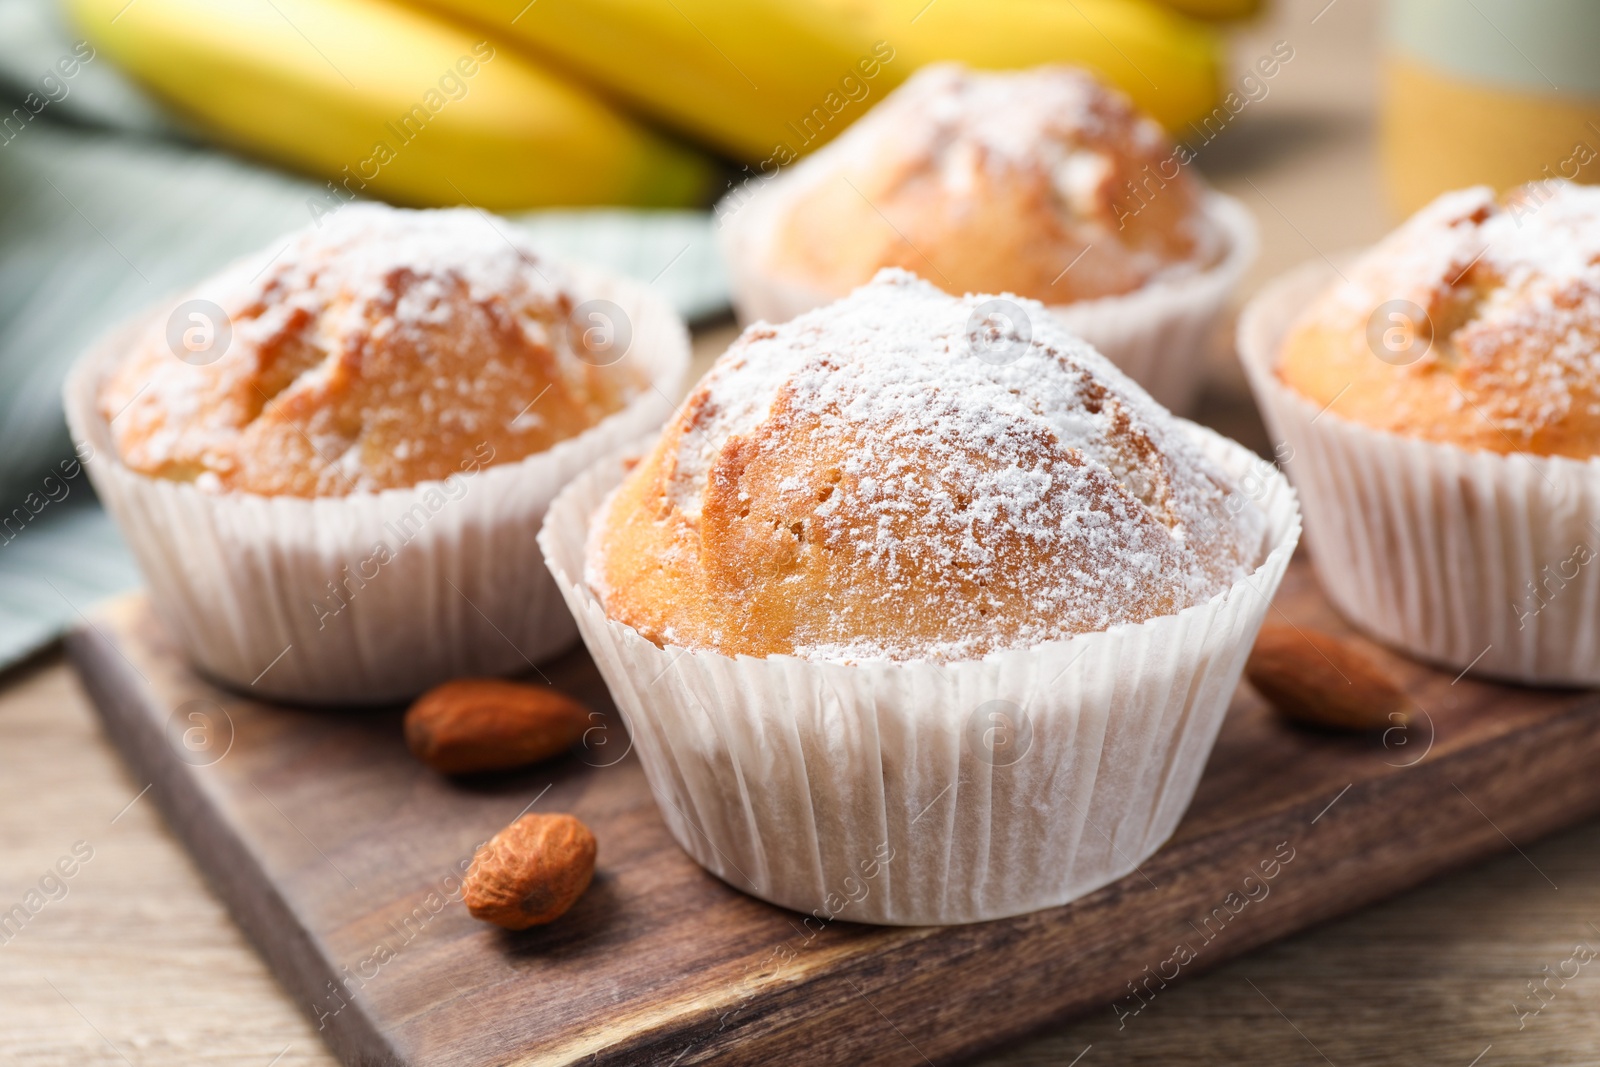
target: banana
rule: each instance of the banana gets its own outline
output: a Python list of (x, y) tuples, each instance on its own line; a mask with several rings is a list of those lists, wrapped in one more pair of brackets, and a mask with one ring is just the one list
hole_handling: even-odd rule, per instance
[(429, 5), (514, 40), (666, 125), (746, 162), (815, 148), (856, 118), (889, 87), (908, 76), (911, 68), (894, 56), (893, 42), (878, 48), (865, 23), (840, 17), (814, 0), (425, 0)]
[(587, 90), (547, 71), (498, 39), (380, 0), (65, 0), (65, 6), (89, 41), (207, 133), (237, 148), (328, 179), (340, 199), (359, 193), (414, 205), (472, 204), (490, 210), (590, 204), (686, 205), (703, 201), (713, 183), (713, 167), (703, 156), (650, 131)]
[[(780, 164), (825, 142), (924, 62), (953, 59), (988, 68), (1019, 68), (1052, 61), (1092, 67), (1173, 130), (1210, 112), (1216, 103), (1225, 53), (1217, 32), (1147, 0), (719, 0), (423, 0), (435, 8), (506, 35), (659, 121), (745, 162), (774, 159)], [(1173, 0), (1192, 4), (1235, 5), (1255, 0)]]
[(1226, 54), (1218, 31), (1143, 0), (825, 0), (871, 25), (871, 32), (895, 46), (909, 69), (935, 60), (959, 60), (978, 68), (1007, 69), (1059, 62), (1086, 67), (1130, 96), (1137, 105), (1174, 131), (1208, 114), (1218, 101)]
[(1164, 5), (1186, 15), (1213, 21), (1226, 21), (1246, 18), (1257, 14), (1263, 7), (1263, 0), (1160, 0)]

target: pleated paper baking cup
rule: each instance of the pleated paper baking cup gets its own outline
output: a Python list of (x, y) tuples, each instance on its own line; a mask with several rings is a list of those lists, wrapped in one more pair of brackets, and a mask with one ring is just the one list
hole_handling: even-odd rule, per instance
[(262, 697), (309, 703), (378, 703), (404, 699), (453, 676), (518, 672), (572, 644), (577, 631), (540, 556), (535, 537), (552, 499), (574, 475), (665, 422), (688, 365), (687, 330), (669, 305), (640, 284), (572, 268), (575, 291), (610, 299), (622, 307), (633, 327), (628, 359), (637, 361), (654, 386), (597, 425), (543, 453), (415, 486), (339, 497), (309, 498), (203, 491), (190, 484), (140, 474), (123, 465), (96, 402), (103, 376), (124, 356), (143, 323), (117, 330), (78, 361), (64, 390), (72, 436), (93, 450), (87, 467), (97, 492), (134, 552), (160, 619), (194, 663), (209, 676)]
[[(1223, 240), (1222, 259), (1207, 269), (1153, 282), (1130, 294), (1048, 307), (1072, 332), (1084, 338), (1170, 410), (1181, 413), (1193, 409), (1209, 354), (1221, 330), (1235, 289), (1258, 252), (1258, 237), (1253, 217), (1239, 201), (1213, 190), (1206, 193), (1203, 211)], [(788, 198), (778, 180), (752, 190), (752, 181), (717, 207), (720, 242), (729, 266), (734, 306), (742, 324), (762, 320), (779, 323), (844, 296), (774, 275), (768, 266), (771, 237), (779, 208)]]
[(1480, 451), (1371, 429), (1323, 409), (1289, 388), (1275, 374), (1281, 342), (1295, 316), (1335, 279), (1332, 269), (1319, 261), (1287, 275), (1252, 300), (1241, 317), (1238, 349), (1273, 438), (1293, 449), (1285, 466), (1303, 501), (1312, 561), (1329, 600), (1351, 623), (1404, 653), (1455, 670), (1530, 684), (1600, 684), (1600, 462)]
[(583, 580), (589, 522), (624, 473), (620, 460), (605, 460), (575, 480), (554, 503), (539, 541), (552, 572), (626, 721), (663, 818), (677, 841), (701, 865), (737, 889), (828, 922), (835, 919), (901, 925), (972, 922), (1022, 913), (1070, 901), (1131, 872), (1172, 834), (1193, 794), (1260, 623), (1298, 539), (1300, 525), (1293, 491), (1272, 466), (1211, 432), (1189, 426), (1206, 452), (1236, 473), (1267, 516), (1270, 533), (1259, 569), (1208, 602), (1153, 621), (966, 662), (841, 664), (778, 656), (763, 659), (657, 646), (607, 615)]

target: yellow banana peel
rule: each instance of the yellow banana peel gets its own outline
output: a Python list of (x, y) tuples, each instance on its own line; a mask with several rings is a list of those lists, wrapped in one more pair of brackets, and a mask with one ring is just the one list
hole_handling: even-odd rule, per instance
[(326, 178), (339, 198), (357, 194), (417, 205), (471, 204), (492, 210), (587, 204), (683, 205), (701, 202), (711, 189), (714, 168), (704, 157), (647, 129), (587, 89), (548, 71), (498, 38), (381, 0), (115, 0), (65, 0), (65, 6), (91, 44), (204, 130), (241, 150)]
[(511, 39), (666, 125), (746, 163), (808, 150), (828, 140), (912, 71), (890, 46), (879, 46), (866, 22), (839, 17), (829, 4), (808, 0), (437, 0), (425, 0), (429, 5)]
[(1166, 6), (1183, 14), (1212, 21), (1226, 21), (1247, 18), (1259, 13), (1264, 5), (1263, 0), (1159, 0)]
[[(423, 0), (431, 6), (503, 34), (653, 118), (745, 162), (773, 159), (780, 163), (825, 143), (923, 63), (954, 59), (982, 68), (1013, 69), (1057, 61), (1091, 68), (1172, 130), (1208, 114), (1217, 103), (1226, 54), (1217, 31), (1149, 0), (741, 0)], [(1213, 8), (1249, 6), (1257, 0), (1172, 0)]]
[(1173, 131), (1211, 112), (1218, 100), (1225, 67), (1225, 48), (1218, 31), (1146, 0), (822, 0), (842, 16), (859, 23), (870, 36), (885, 40), (897, 50), (899, 70), (908, 71), (931, 61), (952, 60), (987, 69), (1016, 69), (1048, 63), (1064, 63), (1088, 68), (1130, 96), (1137, 105)]

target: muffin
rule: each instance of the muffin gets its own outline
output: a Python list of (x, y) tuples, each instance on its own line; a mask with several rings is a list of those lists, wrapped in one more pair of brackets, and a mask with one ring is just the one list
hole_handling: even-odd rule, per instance
[[(1174, 417), (1036, 303), (1017, 296), (954, 298), (902, 271), (888, 270), (844, 300), (781, 325), (749, 327), (699, 384), (648, 454), (630, 467), (609, 458), (575, 481), (555, 503), (540, 543), (595, 658), (624, 711), (669, 827), (697, 861), (742, 890), (823, 917), (891, 923), (978, 921), (1061, 903), (1127, 873), (1171, 833), (1191, 794), (1251, 642), (1299, 532), (1294, 501), (1283, 480), (1243, 449)], [(1009, 340), (1006, 359), (983, 358), (972, 337)], [(872, 880), (862, 899), (834, 900), (837, 885)], [(996, 320), (985, 310), (999, 301), (1013, 312)]]
[(687, 334), (671, 309), (636, 285), (549, 261), (497, 223), (471, 210), (408, 211), (354, 204), (292, 238), (275, 256), (240, 263), (108, 339), (80, 363), (66, 389), (74, 434), (96, 451), (90, 474), (141, 563), (158, 611), (199, 667), (219, 680), (279, 698), (317, 702), (398, 700), (456, 674), (513, 672), (569, 644), (576, 633), (534, 551), (533, 537), (551, 498), (569, 476), (663, 420), (687, 362)]
[[(1138, 113), (1128, 99), (1077, 68), (1048, 66), (1020, 72), (982, 73), (951, 64), (925, 67), (845, 136), (832, 158), (814, 168), (828, 176), (795, 191), (775, 223), (769, 262), (774, 272), (830, 294), (850, 291), (886, 267), (901, 267), (932, 279), (951, 292), (1007, 291), (1056, 304), (1126, 294), (1161, 275), (1196, 271), (1216, 261), (1222, 236), (1203, 212), (1201, 182), (1183, 168), (1142, 207), (1128, 189), (1173, 154), (1174, 146), (1155, 121)], [(1080, 268), (1062, 274), (1064, 265), (1080, 259)]]
[(517, 462), (585, 432), (649, 386), (643, 372), (591, 343), (600, 337), (574, 318), (575, 297), (562, 267), (497, 238), (473, 211), (409, 212), (373, 204), (350, 206), (322, 228), (302, 232), (259, 275), (246, 263), (214, 283), (232, 336), (225, 359), (175, 359), (164, 322), (152, 322), (100, 390), (99, 412), (109, 423), (121, 463), (141, 474), (194, 483), (203, 490), (314, 497), (403, 488), (456, 475), (465, 464)]
[(960, 305), (904, 272), (889, 271), (824, 314), (747, 330), (710, 371), (599, 520), (586, 577), (611, 616), (654, 642), (740, 655), (859, 660), (966, 660), (1175, 613), (1227, 589), (1258, 564), (1265, 518), (1254, 507), (1226, 510), (1233, 483), (1143, 394), (1061, 330), (1041, 336), (1035, 357), (994, 365), (967, 353)]
[[(1061, 66), (1009, 72), (975, 72), (951, 63), (922, 68), (842, 136), (775, 180), (759, 179), (728, 197), (720, 209), (741, 318), (779, 321), (843, 295), (887, 266), (909, 269), (951, 293), (1010, 291), (1054, 305), (1069, 323), (1144, 384), (1182, 402), (1178, 389), (1190, 390), (1215, 318), (1253, 252), (1253, 226), (1239, 206), (1209, 191), (1185, 165), (1193, 158), (1122, 95), (1080, 70)], [(1181, 364), (1191, 371), (1178, 383), (1171, 372)]]
[(1600, 634), (1591, 619), (1600, 584), (1588, 562), (1600, 551), (1600, 484), (1593, 459), (1600, 447), (1600, 189), (1545, 181), (1510, 191), (1502, 201), (1487, 187), (1445, 193), (1335, 275), (1321, 263), (1286, 278), (1254, 300), (1241, 323), (1241, 351), (1270, 427), (1293, 454), (1287, 469), (1303, 494), (1316, 565), (1331, 599), (1352, 622), (1399, 649), (1450, 668), (1531, 683), (1592, 684), (1600, 679)]

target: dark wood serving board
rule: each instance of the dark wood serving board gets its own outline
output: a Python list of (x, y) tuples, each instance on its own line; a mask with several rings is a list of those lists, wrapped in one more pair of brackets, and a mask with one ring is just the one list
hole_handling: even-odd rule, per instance
[[(1283, 725), (1241, 686), (1194, 802), (1174, 838), (1136, 873), (1069, 906), (998, 922), (947, 928), (806, 927), (799, 916), (749, 898), (702, 872), (676, 847), (658, 818), (637, 760), (579, 754), (521, 773), (468, 783), (442, 779), (411, 760), (400, 741), (399, 712), (321, 711), (268, 706), (213, 687), (187, 670), (140, 596), (111, 604), (67, 642), (111, 736), (284, 985), (347, 1064), (945, 1064), (1075, 1012), (1158, 1010), (1161, 982), (1182, 979), (1262, 944), (1586, 817), (1600, 807), (1600, 694), (1502, 687), (1451, 677), (1377, 650), (1428, 714), (1385, 739), (1318, 734)], [(556, 925), (515, 935), (474, 922), (447, 892), (475, 846), (529, 807), (580, 815), (600, 840), (599, 874), (587, 895)], [(1281, 619), (1343, 631), (1302, 561), (1291, 568), (1277, 601)], [(580, 650), (543, 669), (556, 684), (614, 717), (605, 688)], [(613, 720), (613, 754), (627, 745)]]

